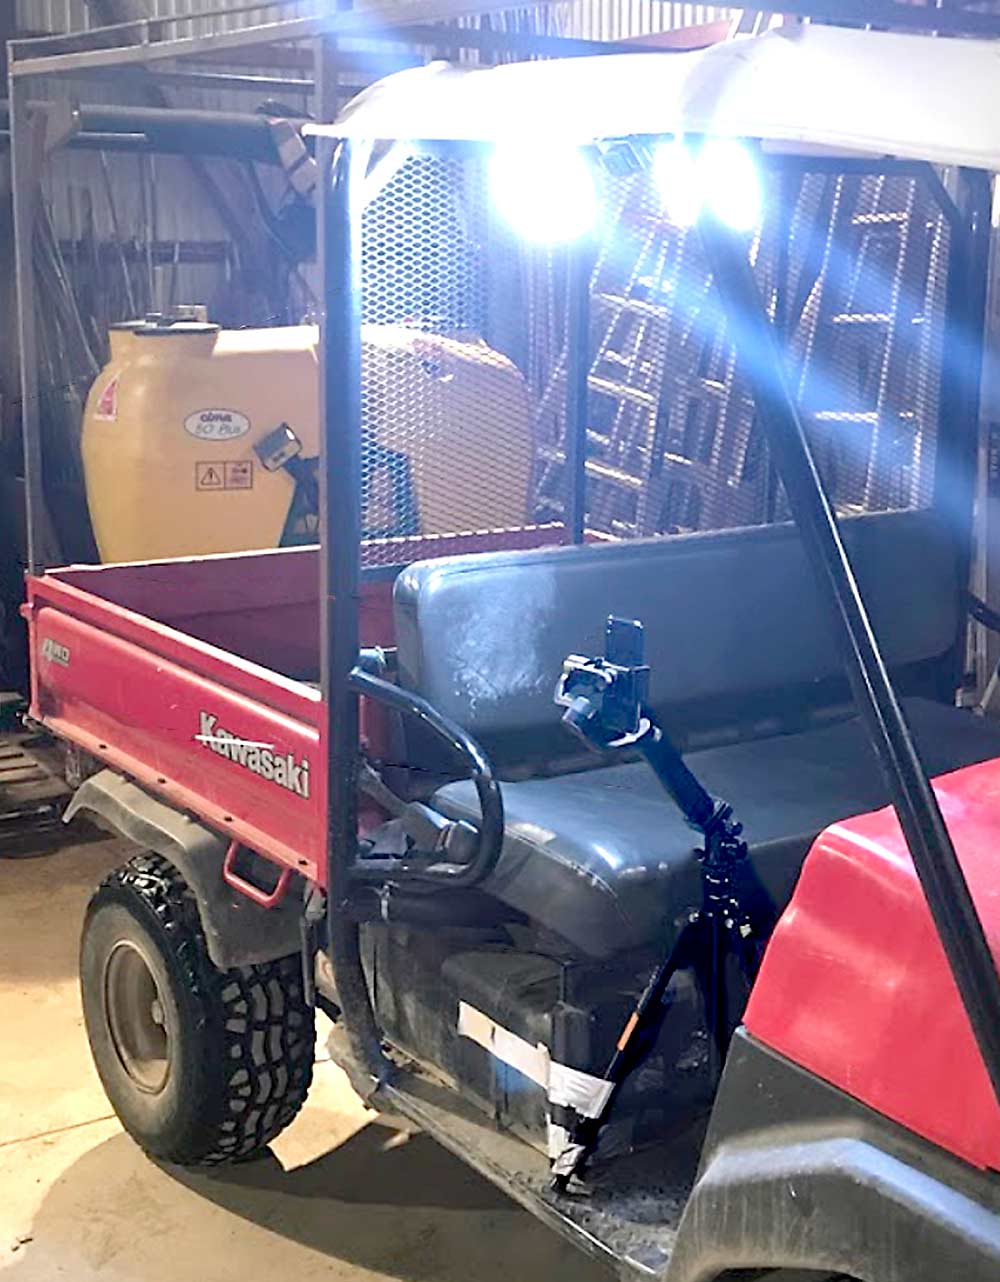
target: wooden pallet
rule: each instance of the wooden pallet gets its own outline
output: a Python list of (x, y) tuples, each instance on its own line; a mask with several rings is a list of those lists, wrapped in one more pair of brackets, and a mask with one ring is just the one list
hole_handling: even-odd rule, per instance
[(58, 770), (58, 756), (51, 741), (47, 737), (23, 731), (0, 733), (0, 858), (25, 857), (51, 848), (57, 835), (62, 832), (61, 815), (71, 791)]

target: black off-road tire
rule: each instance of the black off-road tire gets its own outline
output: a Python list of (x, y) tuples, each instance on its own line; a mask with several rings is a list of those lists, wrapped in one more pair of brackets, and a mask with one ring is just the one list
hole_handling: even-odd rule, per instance
[[(107, 876), (88, 904), (81, 944), (81, 987), (86, 1026), (95, 1065), (112, 1106), (127, 1132), (153, 1157), (181, 1165), (213, 1165), (253, 1158), (294, 1119), (311, 1085), (314, 1053), (314, 1013), (304, 999), (299, 955), (219, 972), (209, 958), (194, 897), (178, 871), (161, 856), (141, 853)], [(154, 1013), (146, 1028), (141, 1013), (148, 1008)], [(131, 1023), (126, 1011), (141, 1011)]]

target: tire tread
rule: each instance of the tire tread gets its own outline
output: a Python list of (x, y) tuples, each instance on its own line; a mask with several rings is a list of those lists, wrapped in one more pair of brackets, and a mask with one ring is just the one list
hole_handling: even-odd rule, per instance
[(136, 896), (159, 925), (213, 1058), (217, 1058), (219, 1088), (205, 1101), (197, 1138), (184, 1152), (172, 1152), (169, 1159), (187, 1165), (213, 1165), (246, 1160), (259, 1154), (297, 1116), (311, 1085), (314, 1055), (314, 1012), (305, 1001), (299, 955), (219, 972), (209, 958), (195, 897), (177, 869), (158, 853), (140, 853), (105, 877), (92, 901), (92, 909), (109, 899), (126, 903)]

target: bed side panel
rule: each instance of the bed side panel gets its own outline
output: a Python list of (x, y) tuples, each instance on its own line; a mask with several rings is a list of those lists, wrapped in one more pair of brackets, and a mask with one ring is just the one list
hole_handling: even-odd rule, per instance
[(35, 682), (32, 716), (181, 809), (193, 812), (214, 828), (316, 880), (325, 880), (323, 836), (325, 809), (319, 728), (184, 665), (182, 653), (168, 657), (39, 601), (31, 612), (32, 652)]

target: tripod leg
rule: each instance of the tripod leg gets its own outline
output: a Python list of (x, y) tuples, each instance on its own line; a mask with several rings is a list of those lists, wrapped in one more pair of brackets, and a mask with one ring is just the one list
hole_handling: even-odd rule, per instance
[(579, 1173), (596, 1144), (618, 1087), (634, 1066), (636, 1047), (641, 1044), (643, 1036), (659, 1024), (664, 1012), (663, 999), (674, 974), (680, 969), (691, 964), (695, 940), (702, 930), (701, 916), (694, 914), (684, 927), (664, 962), (653, 971), (618, 1039), (615, 1050), (602, 1077), (608, 1088), (603, 1094), (593, 1116), (577, 1116), (564, 1147), (552, 1164), (552, 1188), (558, 1192), (564, 1192), (573, 1176)]
[[(703, 956), (705, 963), (704, 975), (701, 980), (708, 1027), (711, 1035), (711, 1070), (714, 1076), (719, 1076), (731, 1040), (734, 1009), (738, 1012), (744, 1008), (756, 978), (760, 960), (760, 948), (754, 936), (743, 933), (736, 922), (706, 912), (705, 927), (707, 939)], [(743, 989), (742, 997), (736, 997), (734, 989), (737, 985)]]
[(758, 973), (763, 953), (763, 947), (758, 937), (752, 934), (744, 934), (734, 931), (734, 942), (733, 951), (737, 958), (748, 995), (752, 989)]

